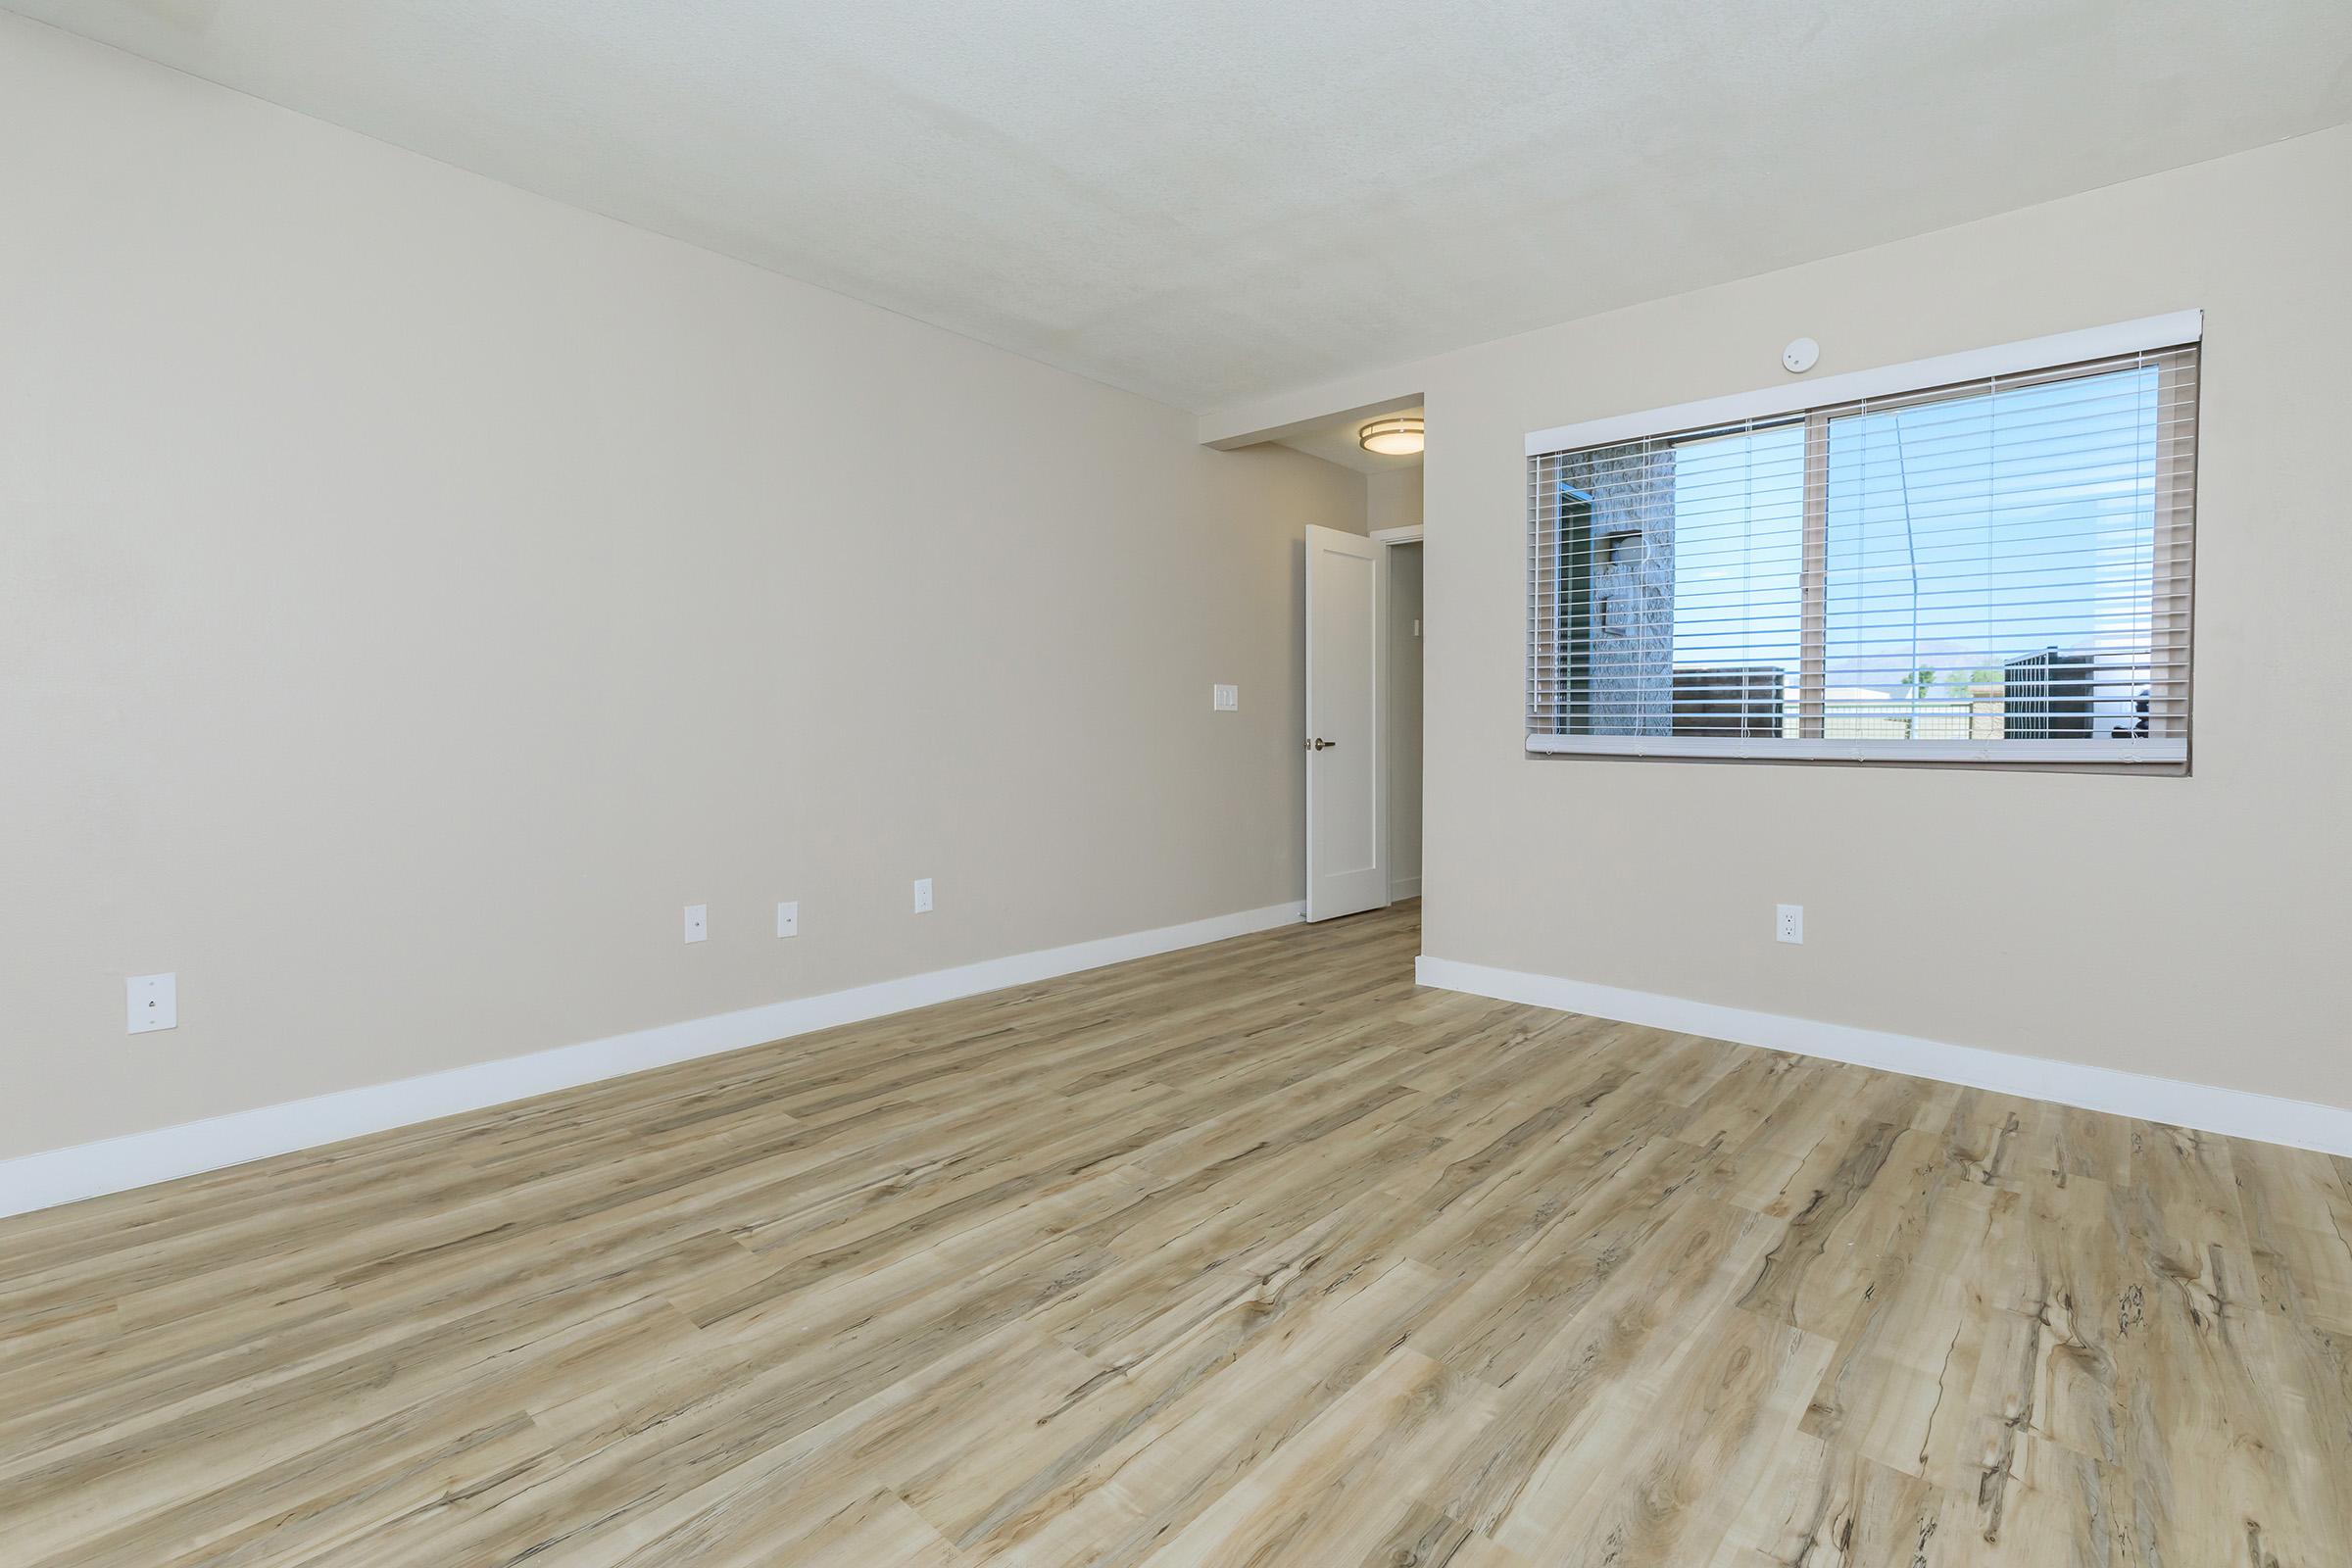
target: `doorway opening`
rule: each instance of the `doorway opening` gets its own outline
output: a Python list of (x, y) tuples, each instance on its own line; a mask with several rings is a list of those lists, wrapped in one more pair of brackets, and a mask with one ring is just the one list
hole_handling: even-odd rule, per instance
[(1236, 429), (1208, 439), (1219, 448), (1274, 442), (1363, 476), (1361, 522), (1335, 515), (1332, 526), (1306, 525), (1303, 538), (1305, 919), (1317, 921), (1386, 906), (1423, 894), (1423, 442), (1425, 412), (1418, 394), (1401, 394), (1385, 401), (1267, 427)]

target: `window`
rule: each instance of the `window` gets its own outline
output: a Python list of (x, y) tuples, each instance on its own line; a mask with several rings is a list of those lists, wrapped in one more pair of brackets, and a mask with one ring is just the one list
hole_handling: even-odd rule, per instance
[(2192, 314), (1530, 436), (1529, 751), (1553, 753), (2185, 767), (2189, 733), (2189, 618), (2199, 318)]

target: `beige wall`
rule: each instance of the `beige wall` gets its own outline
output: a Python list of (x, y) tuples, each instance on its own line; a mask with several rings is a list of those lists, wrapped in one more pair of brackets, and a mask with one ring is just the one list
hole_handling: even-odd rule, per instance
[[(1362, 527), (1362, 478), (1297, 453), (1202, 451), (1191, 416), (622, 225), (574, 212), (7, 17), (0, 22), (0, 1155), (15, 1154), (997, 956), (1282, 903), (1302, 894), (1299, 526)], [(181, 1027), (126, 1038), (122, 977), (177, 971)], [(680, 906), (710, 903), (712, 940), (680, 942)], [(773, 938), (773, 902), (800, 899), (805, 935)], [(937, 912), (910, 914), (909, 879), (936, 878)], [(1211, 713), (1211, 682), (1240, 683), (1241, 712)]]
[(1384, 470), (1367, 476), (1367, 512), (1369, 526), (1374, 529), (1420, 525), (1423, 521), (1423, 468), (1416, 466), (1408, 468)]
[[(2352, 422), (2352, 129), (2341, 129), (1921, 238), (1487, 345), (1347, 387), (1331, 405), (1421, 391), (1431, 428), (1427, 505), (1446, 518), (1428, 549), (1428, 742), (1426, 952), (1433, 956), (2352, 1106), (2344, 971), (2352, 941), (2352, 723), (2345, 722), (2343, 639), (2352, 619), (2352, 503), (2339, 455)], [(2207, 310), (2198, 532), (2194, 777), (2173, 778), (1530, 759), (1523, 755), (1525, 432), (1774, 383), (1786, 340), (1816, 336), (1826, 374), (2190, 307)], [(1805, 905), (1807, 944), (1780, 947), (1770, 936), (1775, 903)]]

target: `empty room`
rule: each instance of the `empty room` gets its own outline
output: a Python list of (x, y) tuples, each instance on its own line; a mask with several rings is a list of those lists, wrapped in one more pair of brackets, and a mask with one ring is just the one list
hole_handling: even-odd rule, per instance
[(2352, 569), (2352, 11), (2337, 0), (2080, 0), (1108, 5), (1042, 0), (0, 0), (0, 1568), (2346, 1568), (2352, 1554), (2352, 725), (2339, 712)]

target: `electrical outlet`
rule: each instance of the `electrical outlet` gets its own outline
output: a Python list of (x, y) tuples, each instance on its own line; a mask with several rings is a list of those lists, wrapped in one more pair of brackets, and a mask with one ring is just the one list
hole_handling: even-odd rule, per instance
[(1803, 929), (1803, 909), (1801, 906), (1784, 904), (1777, 906), (1776, 928), (1776, 938), (1780, 943), (1800, 945), (1804, 942)]
[(689, 944), (705, 942), (708, 936), (707, 905), (697, 904), (685, 906), (683, 912), (684, 942)]
[(176, 1024), (176, 977), (173, 972), (129, 978), (126, 983), (127, 1033), (134, 1034), (172, 1029)]
[(933, 892), (932, 881), (929, 877), (915, 880), (913, 884), (913, 912), (930, 912), (933, 908)]
[(1238, 711), (1238, 684), (1214, 684), (1212, 688), (1212, 711)]
[(797, 901), (778, 902), (776, 908), (776, 935), (780, 938), (789, 938), (798, 936), (799, 909)]

